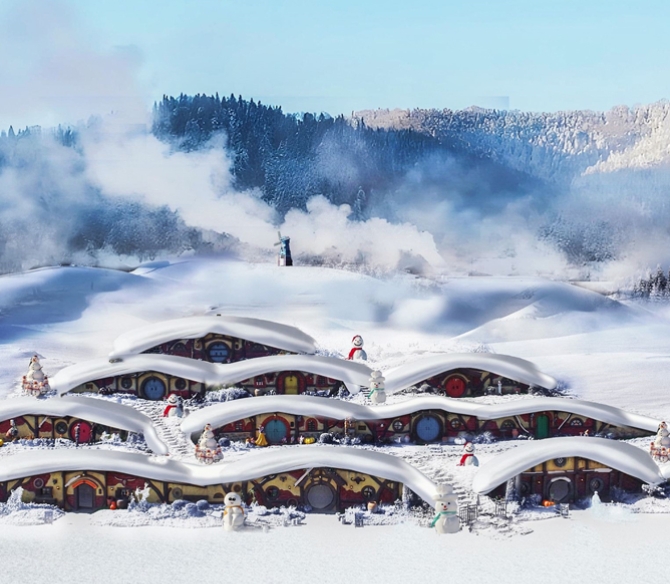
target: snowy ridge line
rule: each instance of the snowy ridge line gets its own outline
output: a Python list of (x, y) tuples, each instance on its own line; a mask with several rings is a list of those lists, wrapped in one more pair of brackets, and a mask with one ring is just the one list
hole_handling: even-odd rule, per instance
[(558, 458), (579, 457), (590, 459), (627, 474), (649, 484), (660, 484), (667, 479), (657, 464), (647, 452), (629, 443), (594, 437), (563, 437), (528, 442), (501, 454), (481, 467), (474, 478), (472, 488), (475, 493), (486, 494), (511, 478), (545, 461)]
[(196, 316), (154, 323), (123, 334), (115, 340), (109, 358), (117, 358), (132, 354), (137, 354), (171, 340), (200, 338), (212, 333), (236, 337), (252, 341), (267, 346), (297, 353), (312, 354), (316, 353), (316, 340), (295, 327), (260, 319), (232, 316)]
[(360, 363), (327, 357), (303, 355), (283, 355), (263, 357), (226, 364), (220, 364), (169, 355), (153, 354), (139, 354), (125, 357), (119, 362), (110, 363), (108, 359), (102, 358), (92, 360), (66, 367), (50, 378), (50, 385), (60, 396), (78, 386), (91, 381), (147, 371), (154, 371), (199, 382), (208, 386), (217, 385), (230, 385), (260, 375), (283, 371), (303, 371), (342, 381), (351, 393), (357, 393), (361, 386), (367, 386), (371, 372), (370, 368)]
[(451, 413), (476, 416), (481, 419), (488, 420), (544, 411), (561, 411), (589, 417), (604, 422), (636, 428), (655, 433), (661, 420), (627, 412), (615, 407), (579, 400), (542, 397), (509, 401), (498, 404), (481, 404), (453, 398), (433, 396), (417, 397), (393, 404), (377, 406), (362, 405), (346, 401), (301, 395), (297, 396), (278, 395), (274, 396), (264, 396), (258, 399), (246, 399), (224, 402), (204, 408), (190, 414), (181, 424), (181, 430), (186, 434), (201, 432), (206, 422), (218, 427), (247, 417), (274, 412), (306, 416), (320, 416), (332, 419), (378, 420), (398, 417), (422, 410), (441, 410)]
[(505, 355), (482, 353), (454, 353), (429, 357), (399, 366), (385, 373), (385, 390), (388, 394), (392, 394), (412, 386), (424, 380), (453, 369), (468, 368), (483, 370), (529, 385), (542, 387), (548, 389), (555, 389), (557, 385), (556, 379), (543, 373), (531, 362), (515, 357)]
[(102, 450), (57, 450), (24, 452), (3, 458), (0, 468), (0, 482), (46, 473), (65, 471), (87, 471), (116, 472), (133, 475), (142, 478), (204, 486), (255, 479), (274, 474), (313, 467), (329, 467), (355, 471), (399, 482), (406, 485), (425, 501), (432, 505), (437, 485), (424, 474), (400, 458), (392, 455), (357, 448), (320, 446), (308, 447), (296, 446), (282, 449), (251, 454), (235, 462), (206, 465), (177, 461), (162, 457), (152, 457), (136, 453)]
[(20, 398), (0, 401), (0, 420), (6, 420), (26, 415), (47, 416), (69, 416), (128, 431), (143, 434), (149, 448), (157, 454), (168, 454), (168, 447), (160, 438), (150, 418), (132, 407), (106, 400), (82, 397), (67, 396), (63, 399), (50, 399)]

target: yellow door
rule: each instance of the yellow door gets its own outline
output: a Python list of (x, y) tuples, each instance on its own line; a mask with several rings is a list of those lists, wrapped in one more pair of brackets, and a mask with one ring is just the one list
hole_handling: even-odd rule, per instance
[(284, 393), (288, 395), (289, 394), (293, 395), (298, 394), (299, 390), (299, 384), (297, 376), (293, 375), (289, 375), (284, 378)]

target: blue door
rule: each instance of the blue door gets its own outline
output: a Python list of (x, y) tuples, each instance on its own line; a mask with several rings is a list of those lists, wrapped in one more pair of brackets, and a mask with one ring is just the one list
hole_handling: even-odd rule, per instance
[(416, 435), (419, 440), (423, 442), (432, 442), (438, 440), (441, 436), (441, 426), (439, 420), (435, 417), (431, 415), (424, 415), (416, 422)]
[(216, 363), (228, 363), (230, 356), (230, 350), (229, 346), (225, 343), (221, 342), (216, 342), (209, 345), (207, 352), (210, 361)]
[(149, 400), (160, 400), (166, 395), (166, 386), (162, 379), (155, 377), (150, 377), (144, 381), (142, 385), (142, 392), (145, 398)]
[(277, 444), (282, 442), (282, 440), (288, 436), (288, 429), (285, 423), (278, 419), (269, 420), (265, 425), (265, 432), (266, 438), (270, 444)]

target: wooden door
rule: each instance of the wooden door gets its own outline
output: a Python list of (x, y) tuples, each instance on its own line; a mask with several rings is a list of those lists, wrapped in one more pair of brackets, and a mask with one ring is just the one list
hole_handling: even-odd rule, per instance
[(299, 381), (297, 375), (287, 375), (284, 379), (284, 394), (289, 395), (295, 395), (299, 393)]
[(83, 483), (75, 488), (75, 498), (77, 510), (91, 510), (95, 509), (95, 499), (96, 489), (86, 483)]

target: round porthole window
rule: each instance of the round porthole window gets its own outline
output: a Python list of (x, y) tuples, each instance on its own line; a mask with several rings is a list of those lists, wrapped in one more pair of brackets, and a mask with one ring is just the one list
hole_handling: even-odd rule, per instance
[(34, 479), (33, 484), (34, 488), (39, 489), (40, 489), (45, 486), (43, 485), (45, 484), (43, 479), (38, 477)]
[(278, 498), (279, 494), (279, 489), (275, 486), (271, 486), (267, 489), (266, 493), (268, 500), (274, 500)]
[(404, 426), (404, 423), (400, 420), (395, 420), (392, 425), (392, 427), (395, 432), (399, 432), (403, 430)]
[(558, 458), (553, 460), (554, 464), (554, 465), (560, 468), (564, 467), (567, 463), (567, 459), (565, 458)]
[(460, 419), (456, 418), (454, 418), (450, 420), (450, 425), (452, 429), (457, 430), (461, 428), (462, 426)]
[(186, 382), (185, 380), (181, 378), (177, 378), (175, 382), (175, 388), (180, 391), (185, 389), (186, 387)]
[(370, 486), (367, 486), (363, 488), (361, 492), (363, 496), (366, 500), (370, 500), (374, 498), (376, 494), (376, 492), (374, 488)]
[(123, 377), (121, 380), (121, 386), (122, 388), (127, 390), (132, 388), (133, 384), (133, 382), (132, 378), (128, 377)]
[(61, 434), (62, 435), (67, 433), (68, 431), (68, 424), (64, 421), (60, 420), (62, 421), (58, 421), (55, 425), (55, 430), (57, 434)]
[(171, 490), (171, 495), (173, 499), (174, 500), (181, 499), (183, 496), (183, 492), (181, 488), (177, 487), (176, 487)]
[(588, 484), (590, 492), (593, 493), (602, 491), (604, 487), (604, 481), (600, 478), (595, 477), (591, 479)]

